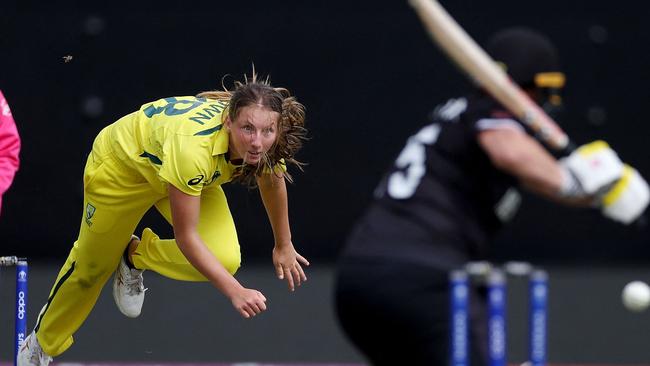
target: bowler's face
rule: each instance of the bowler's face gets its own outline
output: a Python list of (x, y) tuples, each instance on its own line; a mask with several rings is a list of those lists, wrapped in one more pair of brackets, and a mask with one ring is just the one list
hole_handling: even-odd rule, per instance
[(230, 131), (230, 135), (229, 148), (232, 159), (243, 159), (244, 163), (255, 165), (259, 163), (263, 154), (269, 150), (275, 141), (277, 136), (277, 126), (280, 114), (269, 109), (261, 105), (248, 105), (240, 109), (234, 120), (229, 117), (226, 120), (226, 125)]

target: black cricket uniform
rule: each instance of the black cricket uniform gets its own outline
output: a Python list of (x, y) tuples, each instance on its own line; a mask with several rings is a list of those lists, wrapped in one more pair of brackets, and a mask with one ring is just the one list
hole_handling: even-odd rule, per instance
[[(356, 346), (376, 365), (448, 365), (449, 349), (449, 318), (448, 271), (459, 267), (468, 261), (484, 259), (488, 252), (490, 241), (503, 222), (513, 215), (520, 201), (513, 178), (494, 167), (478, 143), (477, 134), (484, 129), (509, 128), (525, 130), (521, 124), (488, 97), (474, 94), (466, 98), (453, 99), (435, 109), (431, 123), (409, 138), (406, 145), (375, 191), (375, 200), (353, 230), (338, 265), (335, 293), (337, 311), (342, 327)], [(481, 305), (474, 301), (472, 313), (473, 335), (479, 340), (471, 340), (473, 358), (484, 358), (486, 345)]]

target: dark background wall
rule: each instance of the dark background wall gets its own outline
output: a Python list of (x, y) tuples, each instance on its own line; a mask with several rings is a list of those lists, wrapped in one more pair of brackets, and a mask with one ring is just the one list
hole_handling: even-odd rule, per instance
[[(191, 94), (220, 86), (223, 76), (227, 86), (251, 70), (252, 62), (262, 75), (270, 74), (274, 84), (290, 88), (307, 107), (311, 139), (298, 157), (309, 163), (304, 174), (296, 173), (296, 184), (290, 187), (291, 217), (295, 242), (311, 260), (332, 261), (354, 219), (361, 213), (380, 174), (401, 148), (404, 140), (424, 122), (427, 112), (437, 103), (466, 89), (469, 84), (432, 44), (406, 1), (300, 1), (180, 2), (163, 0), (155, 2), (111, 2), (107, 5), (67, 2), (46, 3), (30, 6), (24, 2), (3, 2), (0, 18), (0, 87), (9, 101), (23, 139), (22, 166), (10, 191), (6, 193), (0, 226), (2, 253), (23, 255), (39, 259), (64, 258), (77, 233), (82, 208), (81, 179), (84, 161), (96, 132), (114, 120), (159, 97)], [(546, 32), (558, 45), (569, 81), (564, 98), (569, 108), (563, 120), (566, 130), (579, 143), (604, 137), (625, 159), (650, 178), (650, 160), (646, 149), (650, 128), (647, 118), (650, 31), (644, 26), (650, 7), (642, 2), (625, 1), (615, 8), (609, 1), (500, 1), (448, 1), (443, 4), (480, 43), (496, 30), (506, 26), (528, 25)], [(496, 256), (544, 261), (575, 261), (647, 260), (650, 254), (647, 228), (629, 229), (604, 220), (596, 213), (556, 207), (533, 197), (526, 197), (522, 213), (500, 239)], [(257, 193), (232, 185), (228, 191), (246, 261), (269, 256), (273, 241)], [(170, 230), (154, 212), (144, 222), (169, 235)], [(73, 56), (67, 64), (62, 57)]]

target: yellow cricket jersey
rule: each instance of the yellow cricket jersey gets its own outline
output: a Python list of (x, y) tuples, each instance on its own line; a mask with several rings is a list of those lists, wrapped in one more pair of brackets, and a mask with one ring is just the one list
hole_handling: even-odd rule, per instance
[(231, 180), (235, 167), (225, 158), (228, 150), (229, 137), (223, 125), (227, 108), (227, 102), (189, 96), (164, 98), (151, 103), (144, 104), (139, 110), (122, 118), (110, 126), (109, 134), (112, 140), (113, 150), (122, 161), (134, 168), (160, 193), (166, 193), (168, 183), (189, 195), (198, 196), (205, 187), (213, 185), (220, 185)]

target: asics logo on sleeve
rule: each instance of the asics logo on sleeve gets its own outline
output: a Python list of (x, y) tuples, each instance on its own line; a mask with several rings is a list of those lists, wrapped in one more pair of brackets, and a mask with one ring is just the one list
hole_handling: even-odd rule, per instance
[(215, 180), (221, 176), (221, 175), (220, 171), (215, 171), (209, 181), (205, 181), (207, 182), (203, 185), (209, 185), (215, 181)]
[(201, 174), (196, 177), (191, 179), (187, 182), (188, 185), (193, 186), (198, 184), (204, 179), (204, 175)]
[(202, 182), (204, 186), (210, 185), (212, 183), (221, 175), (220, 171), (215, 171), (211, 178), (207, 179), (204, 182), (205, 176), (201, 174), (200, 174), (188, 181), (187, 183), (189, 186), (193, 186), (198, 184)]

